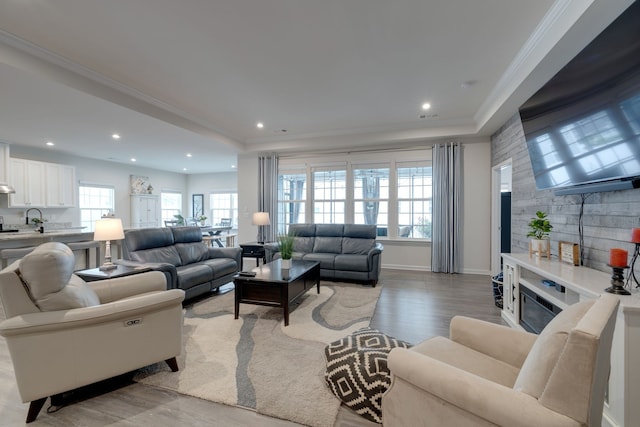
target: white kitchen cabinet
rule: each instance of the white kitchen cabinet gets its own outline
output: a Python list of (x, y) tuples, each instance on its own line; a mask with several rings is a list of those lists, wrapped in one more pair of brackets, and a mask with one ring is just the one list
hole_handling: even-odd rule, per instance
[(67, 165), (47, 163), (45, 164), (46, 174), (46, 206), (52, 208), (65, 208), (76, 207), (76, 195), (77, 191), (75, 173), (75, 167)]
[(15, 193), (9, 195), (9, 207), (13, 208), (22, 207), (28, 208), (33, 207), (46, 207), (45, 184), (45, 163), (41, 162), (15, 158), (11, 158), (10, 163), (9, 184), (14, 187)]
[(161, 214), (160, 195), (144, 194), (130, 195), (131, 213), (131, 228), (138, 228), (159, 227), (160, 225)]
[[(522, 303), (520, 292), (522, 288), (526, 288), (545, 301), (563, 309), (580, 301), (599, 297), (610, 284), (611, 274), (581, 266), (576, 266), (553, 259), (541, 258), (527, 254), (502, 254), (504, 269), (504, 297), (502, 317), (511, 327), (521, 329)], [(637, 403), (640, 399), (640, 327), (640, 289), (633, 288), (629, 296), (619, 295), (620, 303), (615, 326), (611, 355), (611, 370), (604, 408), (602, 425), (607, 427), (640, 426), (640, 407)], [(549, 280), (564, 287), (564, 292), (558, 291), (556, 287), (548, 286)]]

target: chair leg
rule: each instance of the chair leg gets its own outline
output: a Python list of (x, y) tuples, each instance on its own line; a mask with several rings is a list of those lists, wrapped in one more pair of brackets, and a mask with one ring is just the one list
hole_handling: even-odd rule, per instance
[(179, 369), (176, 358), (174, 357), (170, 359), (168, 359), (165, 361), (170, 368), (172, 372), (177, 372)]
[(44, 405), (47, 399), (47, 397), (45, 397), (31, 402), (29, 407), (28, 414), (26, 419), (26, 423), (30, 423), (34, 421), (37, 417), (40, 411)]

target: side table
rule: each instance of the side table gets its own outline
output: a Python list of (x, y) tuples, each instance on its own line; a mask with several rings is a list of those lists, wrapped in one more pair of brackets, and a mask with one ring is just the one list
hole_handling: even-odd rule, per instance
[(145, 272), (152, 271), (151, 268), (143, 266), (135, 267), (123, 265), (117, 265), (117, 268), (109, 271), (102, 271), (97, 268), (76, 271), (73, 273), (87, 282), (110, 279), (120, 277), (128, 276)]
[(266, 263), (264, 243), (252, 242), (247, 243), (243, 243), (239, 245), (242, 249), (242, 253), (241, 270), (244, 270), (243, 265), (244, 258), (255, 258), (257, 268), (261, 258), (265, 264)]

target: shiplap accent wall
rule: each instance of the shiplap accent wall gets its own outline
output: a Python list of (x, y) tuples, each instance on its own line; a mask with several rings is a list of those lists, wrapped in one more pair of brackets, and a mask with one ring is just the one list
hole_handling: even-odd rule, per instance
[[(491, 137), (491, 155), (492, 167), (512, 158), (512, 233), (511, 238), (512, 252), (528, 252), (527, 224), (537, 210), (546, 211), (554, 228), (551, 237), (552, 256), (557, 256), (559, 241), (579, 242), (578, 225), (581, 195), (555, 196), (551, 190), (537, 191), (519, 114), (516, 114)], [(584, 227), (584, 265), (601, 271), (610, 272), (610, 268), (606, 265), (609, 259), (609, 250), (614, 247), (629, 250), (629, 262), (635, 246), (629, 242), (632, 227), (640, 227), (640, 189), (593, 193), (585, 200), (583, 221)], [(638, 264), (636, 271), (640, 268)]]

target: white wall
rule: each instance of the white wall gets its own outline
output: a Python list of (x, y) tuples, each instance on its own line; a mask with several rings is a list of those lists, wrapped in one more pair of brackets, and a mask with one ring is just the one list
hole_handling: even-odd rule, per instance
[(204, 194), (204, 211), (206, 216), (211, 218), (211, 209), (209, 197), (212, 192), (236, 192), (238, 185), (237, 172), (224, 172), (226, 173), (196, 174), (187, 176), (187, 185), (188, 193), (184, 194), (183, 204), (187, 204), (182, 211), (188, 214), (184, 216), (192, 216), (192, 194)]
[(258, 154), (247, 154), (238, 156), (238, 207), (239, 211), (238, 228), (238, 242), (247, 242), (256, 241), (258, 231), (257, 226), (252, 224), (252, 213), (258, 211)]
[(488, 140), (486, 143), (473, 143), (464, 145), (464, 212), (463, 239), (464, 243), (463, 254), (464, 273), (490, 274), (490, 248), (491, 204), (491, 144)]

